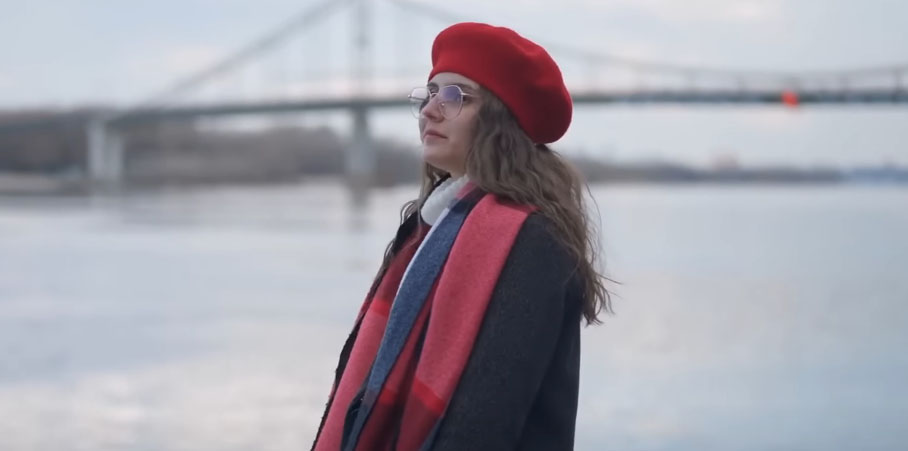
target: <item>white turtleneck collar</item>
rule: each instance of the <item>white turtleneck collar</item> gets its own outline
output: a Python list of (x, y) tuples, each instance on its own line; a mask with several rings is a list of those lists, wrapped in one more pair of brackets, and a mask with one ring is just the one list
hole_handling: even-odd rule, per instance
[(469, 181), (468, 176), (465, 175), (455, 179), (452, 177), (445, 180), (431, 192), (420, 210), (422, 218), (428, 225), (433, 225), (448, 205), (455, 197), (462, 187)]

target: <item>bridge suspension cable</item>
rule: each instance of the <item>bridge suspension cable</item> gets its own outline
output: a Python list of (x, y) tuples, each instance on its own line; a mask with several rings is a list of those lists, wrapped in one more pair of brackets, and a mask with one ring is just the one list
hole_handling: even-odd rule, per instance
[(160, 101), (193, 89), (237, 67), (277, 46), (300, 29), (324, 19), (331, 13), (353, 2), (355, 0), (325, 0), (320, 3), (308, 8), (278, 27), (243, 47), (238, 51), (186, 78), (178, 81), (169, 87), (141, 102), (128, 110), (143, 108), (152, 106)]
[[(844, 80), (846, 85), (855, 79), (877, 77), (893, 77), (899, 89), (905, 89), (905, 84), (908, 80), (908, 63), (833, 70), (775, 71), (710, 67), (651, 61), (597, 52), (575, 46), (541, 40), (539, 43), (551, 51), (563, 56), (586, 63), (599, 63), (623, 67), (638, 73), (670, 74), (687, 79), (696, 79), (702, 77), (721, 77), (733, 80), (741, 87), (755, 80), (767, 81), (791, 88), (814, 84), (819, 80), (828, 79)], [(449, 24), (466, 20), (456, 14), (439, 7), (408, 0), (389, 0), (393, 3), (414, 13), (441, 23)]]

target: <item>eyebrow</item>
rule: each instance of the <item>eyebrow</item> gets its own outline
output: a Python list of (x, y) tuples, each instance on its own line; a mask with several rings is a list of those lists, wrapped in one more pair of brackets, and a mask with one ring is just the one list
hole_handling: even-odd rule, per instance
[[(444, 85), (456, 85), (466, 92), (471, 93), (475, 93), (477, 89), (467, 84), (461, 83), (448, 83)], [(440, 86), (434, 82), (427, 83), (427, 87), (432, 88), (437, 88)]]

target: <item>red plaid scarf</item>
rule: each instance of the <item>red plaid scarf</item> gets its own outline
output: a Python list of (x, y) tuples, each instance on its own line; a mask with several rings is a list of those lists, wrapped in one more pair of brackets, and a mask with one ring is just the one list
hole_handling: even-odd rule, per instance
[[(450, 248), (445, 250), (447, 257), (439, 274), (430, 284), (428, 293), (405, 337), (400, 350), (379, 390), (369, 386), (380, 366), (376, 356), (389, 339), (385, 333), (395, 296), (405, 296), (398, 293), (407, 267), (427, 233), (427, 226), (420, 222), (418, 227), (403, 225), (397, 240), (402, 243), (380, 279), (365, 300), (341, 357), (334, 386), (313, 450), (340, 450), (343, 443), (345, 450), (415, 450), (429, 447), (467, 362), (495, 285), (519, 230), (533, 207), (503, 203), (495, 196), (482, 192), (469, 182), (449, 209), (448, 216), (454, 216), (458, 208), (465, 217)], [(420, 254), (427, 252), (431, 238)]]

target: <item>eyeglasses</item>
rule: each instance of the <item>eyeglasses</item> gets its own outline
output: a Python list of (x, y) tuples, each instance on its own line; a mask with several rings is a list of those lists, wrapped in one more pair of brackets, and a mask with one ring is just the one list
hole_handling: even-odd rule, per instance
[(440, 111), (443, 117), (451, 120), (460, 114), (465, 98), (475, 97), (475, 95), (464, 93), (461, 87), (457, 85), (447, 85), (438, 88), (434, 91), (426, 87), (419, 87), (414, 89), (408, 97), (413, 115), (417, 118), (420, 118), (422, 112), (432, 98), (439, 96), (438, 100)]

